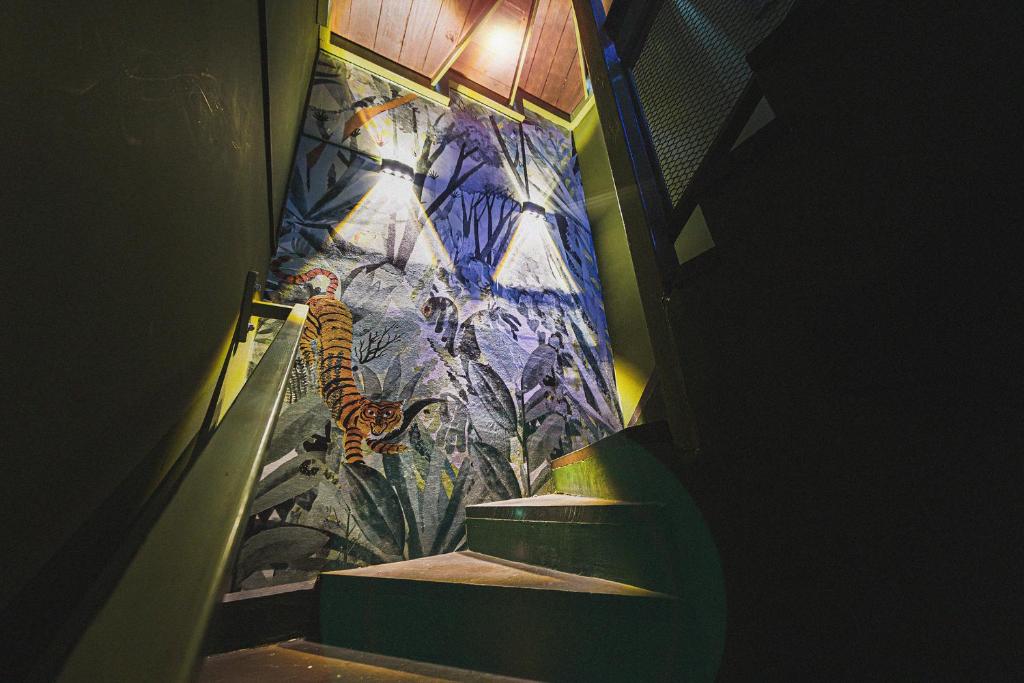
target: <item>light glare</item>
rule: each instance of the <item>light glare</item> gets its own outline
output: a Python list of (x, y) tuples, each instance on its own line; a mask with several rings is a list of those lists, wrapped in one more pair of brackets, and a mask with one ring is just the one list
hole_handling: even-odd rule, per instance
[(382, 174), (395, 177), (411, 183), (414, 179), (414, 170), (408, 165), (393, 159), (382, 159), (380, 169)]
[(579, 287), (564, 261), (543, 214), (539, 214), (534, 210), (525, 210), (525, 206), (504, 254), (494, 273), (494, 281), (504, 286), (533, 291), (549, 290), (566, 293), (579, 292)]
[(496, 56), (512, 56), (518, 53), (519, 43), (519, 36), (517, 32), (505, 26), (495, 26), (490, 31), (487, 38), (486, 44), (489, 51)]

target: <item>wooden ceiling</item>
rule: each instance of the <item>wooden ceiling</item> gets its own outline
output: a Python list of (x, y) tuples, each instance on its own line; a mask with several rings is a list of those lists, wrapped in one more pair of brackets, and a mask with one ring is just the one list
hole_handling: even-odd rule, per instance
[[(571, 0), (332, 0), (330, 26), (333, 32), (437, 83), (450, 71), (511, 104), (523, 93), (564, 114), (571, 114), (584, 99), (584, 71)], [(612, 0), (603, 0), (606, 10)]]

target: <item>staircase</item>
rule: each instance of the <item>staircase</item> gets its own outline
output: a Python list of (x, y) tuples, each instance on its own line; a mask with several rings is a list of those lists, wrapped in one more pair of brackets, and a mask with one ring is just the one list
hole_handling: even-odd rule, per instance
[[(712, 680), (721, 645), (721, 585), (714, 548), (685, 491), (658, 460), (672, 453), (664, 424), (632, 427), (552, 463), (556, 494), (467, 506), (467, 549), (443, 555), (322, 574), (318, 584), (319, 630), (317, 653), (367, 653), (416, 666), (456, 667), (440, 677), (471, 681), (476, 676), (509, 676), (543, 681), (612, 680)], [(294, 643), (287, 653), (269, 649), (244, 651), (246, 668), (260, 661), (281, 663), (296, 656)], [(202, 680), (237, 680), (213, 675), (226, 669), (226, 657), (242, 657), (234, 653), (208, 659)]]
[(450, 665), (543, 680), (620, 680), (628, 673), (660, 678), (671, 674), (671, 664), (651, 655), (670, 646), (678, 600), (670, 596), (599, 578), (586, 577), (469, 551), (323, 575), (321, 579), (321, 638), (325, 643), (421, 660), (442, 660)]

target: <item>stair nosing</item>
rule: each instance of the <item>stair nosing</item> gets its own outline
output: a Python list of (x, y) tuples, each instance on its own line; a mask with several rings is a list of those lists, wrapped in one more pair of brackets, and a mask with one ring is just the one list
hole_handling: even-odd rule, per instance
[(496, 501), (466, 506), (466, 520), (487, 519), (518, 521), (541, 521), (570, 524), (592, 523), (597, 524), (617, 524), (658, 523), (662, 521), (665, 507), (662, 503), (611, 500), (600, 503), (593, 502), (601, 499), (590, 497), (579, 497), (588, 502), (573, 503), (572, 496), (565, 495), (562, 499), (536, 504), (522, 501), (537, 500), (542, 497)]
[[(321, 582), (334, 580), (385, 581), (408, 585), (425, 584), (456, 586), (485, 589), (552, 591), (568, 594), (601, 595), (609, 598), (640, 599), (678, 601), (677, 596), (613, 580), (561, 571), (540, 565), (528, 564), (469, 550), (447, 554), (460, 555), (526, 572), (557, 578), (564, 578), (588, 584), (595, 588), (606, 587), (619, 589), (614, 591), (581, 590), (564, 584), (546, 586), (512, 585), (505, 583), (481, 583), (433, 579), (421, 576), (391, 576), (360, 573), (373, 567), (325, 572), (321, 573)], [(429, 558), (418, 558), (407, 562), (416, 562)], [(389, 564), (397, 565), (403, 563), (397, 562)], [(436, 558), (442, 556), (428, 556)], [(387, 565), (374, 565), (380, 567)]]
[[(593, 507), (598, 508), (622, 506), (627, 507), (658, 505), (658, 503), (642, 501), (630, 501), (615, 499), (606, 499), (593, 496), (582, 496), (564, 493), (526, 497), (484, 502), (467, 505), (466, 508), (488, 508), (513, 507), (519, 505), (526, 507), (557, 507), (561, 506), (578, 507)], [(558, 501), (539, 505), (522, 505), (522, 501), (538, 501), (550, 498), (558, 498)], [(599, 502), (584, 502), (586, 501), (601, 501)]]
[(529, 523), (546, 524), (562, 524), (588, 526), (634, 526), (638, 523), (653, 522), (657, 520), (638, 520), (614, 521), (574, 520), (541, 519), (497, 517), (475, 516), (477, 517), (466, 517), (469, 519), (499, 522)]

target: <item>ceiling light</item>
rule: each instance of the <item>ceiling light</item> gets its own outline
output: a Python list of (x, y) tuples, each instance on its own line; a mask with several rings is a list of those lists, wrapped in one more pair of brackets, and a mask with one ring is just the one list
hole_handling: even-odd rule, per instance
[(544, 207), (538, 204), (528, 201), (522, 202), (522, 213), (544, 220), (546, 216), (546, 214)]
[(384, 174), (400, 178), (409, 182), (413, 181), (415, 173), (413, 167), (393, 159), (382, 159), (380, 171)]
[(486, 40), (487, 47), (492, 53), (500, 55), (507, 54), (511, 54), (518, 51), (521, 42), (519, 33), (505, 26), (496, 26), (489, 33)]

